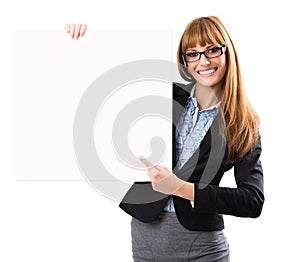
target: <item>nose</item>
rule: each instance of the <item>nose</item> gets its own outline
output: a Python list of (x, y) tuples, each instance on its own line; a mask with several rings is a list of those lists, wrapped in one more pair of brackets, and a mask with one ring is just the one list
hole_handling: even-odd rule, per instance
[(199, 64), (202, 66), (206, 66), (210, 64), (210, 62), (209, 58), (208, 58), (203, 54), (202, 53), (199, 60)]

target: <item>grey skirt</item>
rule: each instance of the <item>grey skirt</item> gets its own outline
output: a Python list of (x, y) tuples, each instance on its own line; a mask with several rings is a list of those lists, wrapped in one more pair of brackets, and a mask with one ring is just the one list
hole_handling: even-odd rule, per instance
[(200, 262), (229, 262), (229, 246), (222, 230), (212, 231), (192, 231), (185, 228), (179, 222), (175, 213), (173, 212), (162, 212), (158, 219), (150, 223), (144, 223), (132, 217), (131, 225), (132, 247), (133, 258), (135, 262), (149, 261), (156, 262), (166, 262), (170, 261), (175, 262), (193, 261)]

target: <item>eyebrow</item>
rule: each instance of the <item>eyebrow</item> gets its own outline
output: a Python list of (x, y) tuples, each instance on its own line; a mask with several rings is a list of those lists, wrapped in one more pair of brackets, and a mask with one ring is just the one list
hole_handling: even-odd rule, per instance
[[(208, 45), (204, 51), (205, 51), (211, 48), (216, 46), (216, 44), (210, 44), (212, 45)], [(196, 48), (189, 48), (185, 51), (197, 51), (198, 52)]]

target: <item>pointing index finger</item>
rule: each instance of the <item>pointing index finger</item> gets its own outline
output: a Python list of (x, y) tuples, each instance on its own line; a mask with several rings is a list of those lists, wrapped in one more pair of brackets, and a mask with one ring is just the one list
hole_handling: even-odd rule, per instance
[(148, 169), (154, 168), (158, 170), (152, 163), (142, 156), (139, 156), (139, 158)]

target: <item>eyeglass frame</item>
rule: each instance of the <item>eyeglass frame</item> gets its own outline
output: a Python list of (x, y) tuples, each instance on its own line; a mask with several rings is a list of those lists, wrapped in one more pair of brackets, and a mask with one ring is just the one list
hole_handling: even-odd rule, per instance
[[(223, 45), (219, 47), (213, 47), (201, 52), (192, 52), (195, 53), (199, 54), (199, 59), (192, 61), (187, 61), (185, 58), (185, 56), (188, 54), (186, 53), (182, 53), (182, 57), (184, 62), (188, 63), (192, 63), (200, 60), (202, 55), (202, 53), (205, 57), (209, 59), (218, 57), (222, 55), (226, 52), (227, 49), (225, 45)], [(221, 50), (221, 54), (213, 57), (206, 57), (208, 56), (204, 53), (211, 49), (213, 49), (214, 48), (219, 48)]]

